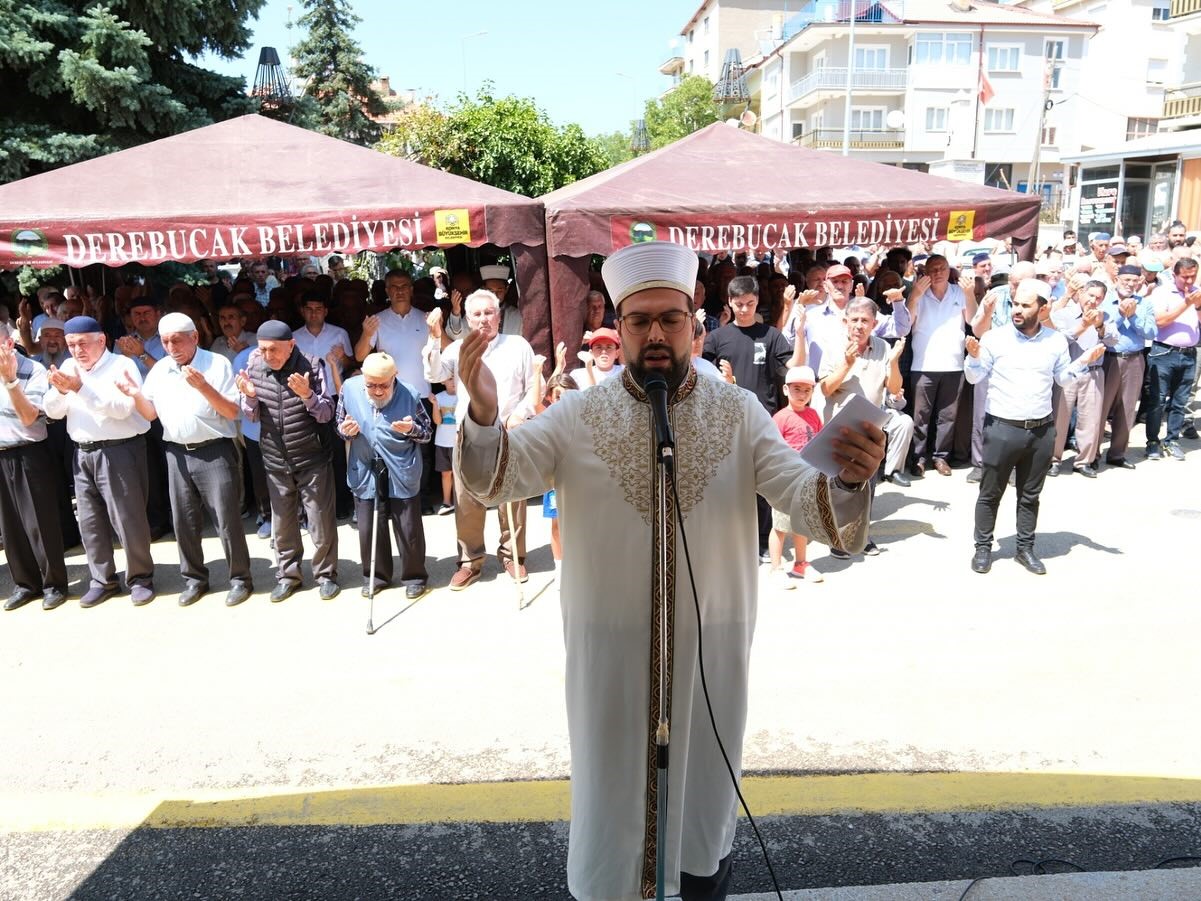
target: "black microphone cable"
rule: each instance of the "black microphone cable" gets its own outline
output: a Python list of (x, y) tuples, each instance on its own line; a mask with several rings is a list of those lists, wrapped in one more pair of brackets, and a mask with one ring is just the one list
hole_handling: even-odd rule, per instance
[(704, 663), (703, 634), (699, 601), (678, 492), (676, 485), (674, 467), (667, 467), (674, 500), (674, 506), (680, 533), (697, 620), (698, 661), (702, 688), (710, 723), (733, 787), (750, 824), (759, 845), (771, 879), (774, 891), (779, 901), (783, 901), (783, 896), (777, 880), (768, 850), (741, 790), (719, 732), (715, 718), (708, 689)]

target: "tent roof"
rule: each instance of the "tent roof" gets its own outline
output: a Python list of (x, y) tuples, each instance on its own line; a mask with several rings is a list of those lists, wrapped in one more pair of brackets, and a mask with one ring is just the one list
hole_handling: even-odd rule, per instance
[[(53, 233), (160, 231), (208, 226), (220, 229), (248, 226), (252, 235), (258, 226), (293, 228), (340, 221), (349, 228), (353, 245), (356, 219), (360, 221), (360, 249), (370, 249), (361, 222), (391, 220), (396, 238), (405, 235), (399, 221), (421, 216), (420, 242), (413, 221), (411, 246), (542, 243), (541, 202), (258, 115), (246, 115), (0, 186), (0, 262), (28, 262), (31, 253), (10, 241), (12, 230), (44, 230), (50, 243), (47, 255), (54, 256)], [(468, 210), (472, 226), (470, 238), (453, 227), (435, 229), (434, 211)], [(81, 262), (126, 263), (118, 254), (110, 259), (85, 259)], [(197, 259), (197, 254), (167, 254), (166, 259)], [(332, 252), (356, 248), (328, 246), (311, 252)], [(392, 249), (377, 239), (376, 249)]]
[[(740, 233), (750, 250), (752, 232), (729, 231), (740, 226), (776, 224), (760, 246), (771, 246), (771, 237), (787, 224), (795, 241), (797, 225), (808, 223), (802, 234), (807, 244), (914, 243), (918, 240), (961, 240), (996, 235), (1026, 239), (1036, 235), (1039, 198), (785, 144), (717, 122), (666, 147), (545, 195), (548, 250), (552, 256), (579, 256), (591, 253), (607, 254), (631, 240), (630, 230), (647, 221), (659, 238), (681, 241), (701, 250), (735, 249)], [(705, 247), (704, 227), (725, 228), (726, 247)], [(901, 222), (929, 220), (914, 230)], [(663, 230), (690, 227), (699, 230), (687, 233)], [(721, 243), (723, 236), (714, 231), (710, 240)], [(962, 221), (957, 214), (966, 212), (972, 214)]]

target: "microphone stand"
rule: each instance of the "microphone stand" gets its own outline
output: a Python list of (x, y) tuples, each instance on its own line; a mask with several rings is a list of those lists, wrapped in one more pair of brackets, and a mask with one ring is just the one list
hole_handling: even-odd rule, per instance
[(658, 556), (660, 601), (658, 613), (659, 622), (660, 659), (658, 724), (655, 735), (657, 764), (656, 833), (656, 901), (665, 901), (665, 890), (667, 831), (669, 744), (670, 738), (670, 712), (667, 706), (666, 686), (668, 609), (668, 581), (667, 577), (668, 555), (667, 541), (668, 537), (667, 521), (675, 513), (668, 500), (668, 490), (671, 484), (671, 475), (674, 470), (674, 445), (668, 440), (660, 440), (655, 453), (659, 486), (657, 497), (656, 514), (661, 538)]

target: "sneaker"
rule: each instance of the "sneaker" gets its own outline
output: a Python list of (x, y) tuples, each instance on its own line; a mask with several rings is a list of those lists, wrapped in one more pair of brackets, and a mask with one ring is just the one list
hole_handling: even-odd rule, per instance
[(1191, 440), (1198, 440), (1199, 435), (1195, 425), (1190, 423), (1182, 429), (1181, 437)]
[(766, 552), (761, 552), (759, 555), (759, 561), (760, 565), (769, 565), (771, 561), (770, 555)]
[(269, 539), (271, 536), (271, 530), (272, 528), (270, 519), (264, 519), (258, 524), (257, 537), (261, 539)]
[(785, 590), (795, 590), (796, 583), (791, 573), (780, 570), (772, 570), (769, 576), (772, 582), (778, 589)]
[(829, 553), (831, 557), (840, 560), (850, 560), (852, 556), (851, 554), (843, 550), (831, 548)]
[(438, 506), (435, 513), (439, 516), (449, 515), (455, 511), (455, 504), (447, 504), (443, 503)]
[(969, 483), (979, 483), (982, 479), (982, 468), (978, 466), (973, 466), (967, 475), (966, 480)]
[(1174, 460), (1183, 461), (1185, 457), (1184, 451), (1175, 440), (1170, 442), (1165, 442), (1163, 446), (1164, 451)]
[(797, 562), (788, 575), (794, 579), (800, 579), (811, 582), (818, 583), (825, 581), (823, 575), (810, 564), (806, 561)]
[(1148, 460), (1159, 460), (1163, 459), (1163, 455), (1161, 447), (1157, 441), (1153, 443), (1148, 443), (1145, 452), (1145, 458)]
[(880, 550), (874, 541), (869, 540), (866, 544), (863, 550), (863, 554), (867, 556), (877, 556), (880, 554)]
[(478, 581), (480, 577), (480, 571), (474, 570), (469, 566), (463, 565), (453, 575), (449, 584), (450, 591), (459, 591), (464, 589)]

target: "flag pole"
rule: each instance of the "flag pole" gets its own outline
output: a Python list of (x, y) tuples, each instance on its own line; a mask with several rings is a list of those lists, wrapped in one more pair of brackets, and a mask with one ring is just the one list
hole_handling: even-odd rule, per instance
[(983, 67), (984, 59), (984, 29), (981, 25), (979, 37), (977, 92), (975, 99), (973, 140), (971, 157), (974, 161), (977, 157), (980, 124), (979, 119), (984, 73)]

